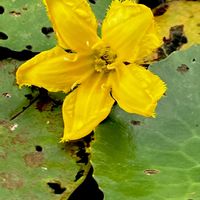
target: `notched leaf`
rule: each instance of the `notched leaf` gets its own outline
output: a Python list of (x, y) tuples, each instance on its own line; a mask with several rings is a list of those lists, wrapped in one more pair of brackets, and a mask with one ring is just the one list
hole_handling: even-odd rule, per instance
[[(14, 51), (4, 47), (0, 47), (0, 60), (7, 59), (7, 58), (11, 58), (16, 59), (20, 61), (24, 61), (30, 59), (39, 53), (40, 52), (33, 52), (28, 49), (29, 50), (15, 51)], [(1, 32), (0, 34), (0, 40), (1, 38)]]
[(54, 181), (52, 182), (48, 182), (47, 185), (53, 190), (54, 194), (61, 194), (67, 189), (64, 187), (62, 187), (60, 182), (58, 181)]
[(75, 177), (75, 181), (79, 180), (84, 174), (84, 170), (80, 170)]
[(95, 4), (96, 2), (96, 0), (89, 0), (90, 3)]
[(26, 94), (24, 95), (29, 101), (30, 99), (30, 101), (34, 99), (33, 95), (31, 94)]
[(0, 14), (3, 14), (4, 12), (5, 11), (3, 6), (0, 6)]
[(26, 45), (26, 49), (31, 50), (32, 49), (32, 45)]
[(163, 40), (164, 43), (163, 44), (159, 49), (158, 47), (157, 54), (158, 52), (158, 57), (161, 59), (165, 58), (173, 52), (180, 49), (183, 45), (187, 43), (187, 38), (184, 33), (184, 25), (178, 25), (171, 27), (169, 31), (169, 38), (164, 37)]
[(0, 39), (3, 40), (7, 40), (8, 38), (7, 34), (3, 32), (0, 32)]

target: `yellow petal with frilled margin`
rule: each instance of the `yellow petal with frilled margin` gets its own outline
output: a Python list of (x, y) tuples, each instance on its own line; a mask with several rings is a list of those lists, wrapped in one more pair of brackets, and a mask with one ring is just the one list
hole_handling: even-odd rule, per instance
[(111, 74), (112, 90), (112, 94), (114, 98), (118, 103), (121, 108), (130, 113), (134, 113), (149, 117), (150, 116), (155, 117), (155, 109), (158, 101), (166, 90), (166, 86), (164, 82), (160, 78), (144, 68), (136, 65), (130, 65), (126, 66), (122, 66), (116, 69), (116, 71)]
[(105, 19), (102, 26), (102, 37), (105, 42), (110, 45), (113, 50), (115, 50), (120, 58), (127, 61), (134, 61), (142, 58), (148, 55), (154, 49), (160, 46), (161, 42), (157, 36), (157, 31), (154, 24), (154, 20), (152, 12), (149, 8), (141, 4), (137, 4), (129, 0), (122, 1), (118, 0), (114, 0), (112, 3)]
[(57, 36), (59, 45), (65, 48), (69, 48), (77, 52), (88, 49), (98, 40), (97, 31), (97, 24), (96, 19), (87, 1), (88, 0), (44, 0), (50, 19), (53, 25), (53, 28)]
[(111, 110), (112, 104), (113, 106), (114, 101), (110, 95), (110, 88), (106, 86), (107, 77), (102, 73), (95, 73), (71, 93), (67, 96), (64, 102), (63, 107), (64, 130), (64, 135), (62, 141), (66, 141), (79, 139), (91, 133), (98, 124), (107, 117)]
[(73, 54), (67, 53), (59, 47), (56, 47), (50, 50), (45, 51), (37, 55), (33, 58), (21, 65), (18, 69), (16, 75), (17, 82), (20, 86), (27, 85), (29, 86), (32, 85), (45, 88), (46, 89), (53, 92), (60, 91), (68, 92), (71, 88), (73, 86), (80, 83), (88, 77), (94, 70), (92, 66), (92, 61), (89, 56), (85, 55)]

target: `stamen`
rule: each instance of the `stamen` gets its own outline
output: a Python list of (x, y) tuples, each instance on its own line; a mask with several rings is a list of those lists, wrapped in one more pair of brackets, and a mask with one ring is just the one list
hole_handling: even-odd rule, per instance
[(117, 56), (113, 50), (108, 46), (100, 45), (99, 45), (95, 47), (93, 51), (94, 59), (94, 66), (96, 71), (99, 72), (108, 72), (115, 69), (115, 67), (114, 63), (117, 57)]

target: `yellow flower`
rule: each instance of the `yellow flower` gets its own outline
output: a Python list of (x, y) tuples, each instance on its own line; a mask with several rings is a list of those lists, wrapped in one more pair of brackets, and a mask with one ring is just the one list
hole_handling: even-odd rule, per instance
[(143, 5), (137, 4), (130, 0), (113, 0), (102, 25), (101, 34), (101, 39), (97, 34), (97, 21), (87, 1), (85, 0), (44, 0), (48, 13), (58, 40), (58, 45), (54, 48), (39, 54), (19, 67), (17, 74), (17, 82), (20, 86), (25, 85), (34, 85), (45, 88), (51, 92), (62, 91), (67, 92), (78, 86), (74, 91), (67, 95), (64, 101), (62, 110), (64, 122), (64, 135), (62, 141), (76, 140), (87, 135), (103, 120), (109, 115), (115, 99), (121, 108), (130, 113), (134, 113), (149, 117), (155, 115), (154, 111), (158, 101), (166, 90), (166, 86), (158, 77), (137, 64), (154, 49), (161, 45), (157, 36), (153, 16), (151, 10)]

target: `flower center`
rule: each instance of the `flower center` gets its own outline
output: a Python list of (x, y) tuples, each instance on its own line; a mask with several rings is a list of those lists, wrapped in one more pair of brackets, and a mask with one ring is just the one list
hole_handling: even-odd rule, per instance
[(108, 46), (98, 45), (93, 49), (94, 63), (95, 70), (98, 72), (108, 72), (115, 69), (115, 67), (114, 63), (117, 57), (116, 53)]

